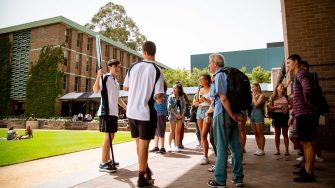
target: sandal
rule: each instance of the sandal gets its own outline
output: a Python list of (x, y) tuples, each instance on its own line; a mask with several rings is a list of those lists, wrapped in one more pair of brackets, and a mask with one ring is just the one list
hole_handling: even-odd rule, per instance
[(277, 152), (273, 155), (280, 155), (280, 152)]
[(285, 153), (285, 156), (289, 156), (290, 154), (289, 153)]

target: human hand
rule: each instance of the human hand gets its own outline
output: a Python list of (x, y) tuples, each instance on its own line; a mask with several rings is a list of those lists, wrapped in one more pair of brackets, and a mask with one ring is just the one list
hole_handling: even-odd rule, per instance
[(99, 69), (97, 73), (97, 77), (100, 78), (103, 74), (103, 70), (101, 69)]
[(293, 125), (294, 119), (295, 118), (291, 116), (288, 121), (288, 125), (290, 126)]

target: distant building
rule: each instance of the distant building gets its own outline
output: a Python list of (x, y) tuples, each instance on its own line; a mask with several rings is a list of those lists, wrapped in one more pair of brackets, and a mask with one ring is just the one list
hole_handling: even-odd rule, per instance
[[(14, 115), (20, 115), (24, 113), (26, 92), (26, 83), (28, 76), (29, 62), (36, 62), (43, 47), (47, 45), (52, 45), (59, 46), (64, 45), (63, 49), (64, 53), (64, 64), (60, 69), (64, 72), (63, 97), (58, 98), (56, 102), (57, 110), (57, 115), (67, 116), (81, 112), (95, 114), (98, 99), (92, 100), (92, 86), (95, 80), (97, 69), (95, 37), (98, 33), (88, 29), (64, 17), (60, 16), (51, 18), (0, 29), (0, 35), (8, 35), (12, 44), (11, 64), (12, 68), (12, 72), (10, 98), (10, 112)], [(100, 35), (101, 41), (102, 67), (106, 70), (106, 62), (112, 58), (120, 60), (122, 69), (118, 79), (119, 83), (122, 84), (125, 76), (130, 65), (134, 62), (142, 60), (142, 55), (120, 43)], [(170, 69), (166, 65), (156, 62), (159, 67), (163, 69)]]
[[(267, 48), (259, 49), (246, 50), (226, 52), (218, 52), (224, 56), (226, 61), (224, 66), (228, 66), (238, 68), (246, 67), (248, 72), (251, 72), (254, 67), (260, 66), (266, 70), (270, 71), (274, 68), (281, 67), (284, 59), (284, 51), (283, 42), (278, 42), (274, 43), (268, 43)], [(191, 55), (191, 72), (195, 67), (202, 69), (207, 68), (208, 64), (209, 58), (208, 58), (211, 53), (207, 53), (205, 54), (197, 54)]]

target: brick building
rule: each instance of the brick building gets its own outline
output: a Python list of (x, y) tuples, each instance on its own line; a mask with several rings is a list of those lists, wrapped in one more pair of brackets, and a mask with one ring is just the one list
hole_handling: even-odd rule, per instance
[(319, 81), (330, 107), (330, 113), (324, 118), (325, 124), (321, 128), (320, 137), (322, 142), (322, 146), (328, 149), (334, 150), (335, 140), (335, 0), (316, 0), (312, 1), (300, 0), (281, 0), (281, 1), (284, 35), (284, 49), (286, 58), (291, 54), (299, 54), (302, 58), (310, 63), (311, 67), (311, 72), (318, 72)]
[[(95, 37), (97, 33), (82, 26), (64, 17), (60, 16), (6, 28), (0, 29), (0, 35), (8, 35), (12, 44), (12, 52), (11, 57), (12, 73), (10, 99), (10, 110), (11, 114), (19, 115), (24, 112), (24, 104), (26, 87), (26, 83), (28, 76), (28, 71), (31, 66), (30, 62), (37, 62), (41, 49), (47, 45), (53, 45), (57, 46), (64, 45), (63, 49), (64, 53), (64, 63), (60, 68), (64, 73), (63, 92), (63, 96), (68, 96), (62, 101), (60, 96), (56, 101), (58, 107), (56, 111), (58, 115), (69, 115), (76, 114), (88, 101), (92, 101), (91, 93), (92, 87), (96, 77), (97, 68), (96, 53), (96, 42)], [(121, 72), (118, 78), (119, 83), (122, 84), (129, 66), (134, 62), (142, 60), (142, 55), (120, 43), (112, 40), (100, 35), (101, 41), (102, 67), (106, 70), (106, 61), (113, 58), (121, 61)], [(155, 63), (162, 69), (168, 69), (170, 68), (158, 62)], [(90, 112), (95, 110), (95, 105), (86, 107)]]

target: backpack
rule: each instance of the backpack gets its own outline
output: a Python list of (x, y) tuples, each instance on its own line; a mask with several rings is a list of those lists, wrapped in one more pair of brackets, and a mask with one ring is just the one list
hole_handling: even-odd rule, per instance
[(227, 75), (227, 97), (230, 104), (231, 109), (233, 113), (240, 113), (241, 111), (248, 110), (248, 108), (250, 108), (252, 101), (250, 82), (247, 76), (242, 72), (239, 69), (231, 67), (225, 67), (221, 69), (220, 68), (220, 72), (225, 72)]
[[(312, 94), (310, 103), (314, 109), (315, 112), (319, 115), (323, 115), (327, 113), (329, 113), (329, 107), (326, 99), (323, 95), (321, 87), (319, 85), (318, 78), (316, 73), (309, 73), (309, 79), (311, 83), (312, 87), (312, 91), (311, 94)], [(298, 85), (298, 86), (302, 88), (301, 83), (297, 80), (299, 79), (295, 78), (296, 82)]]

